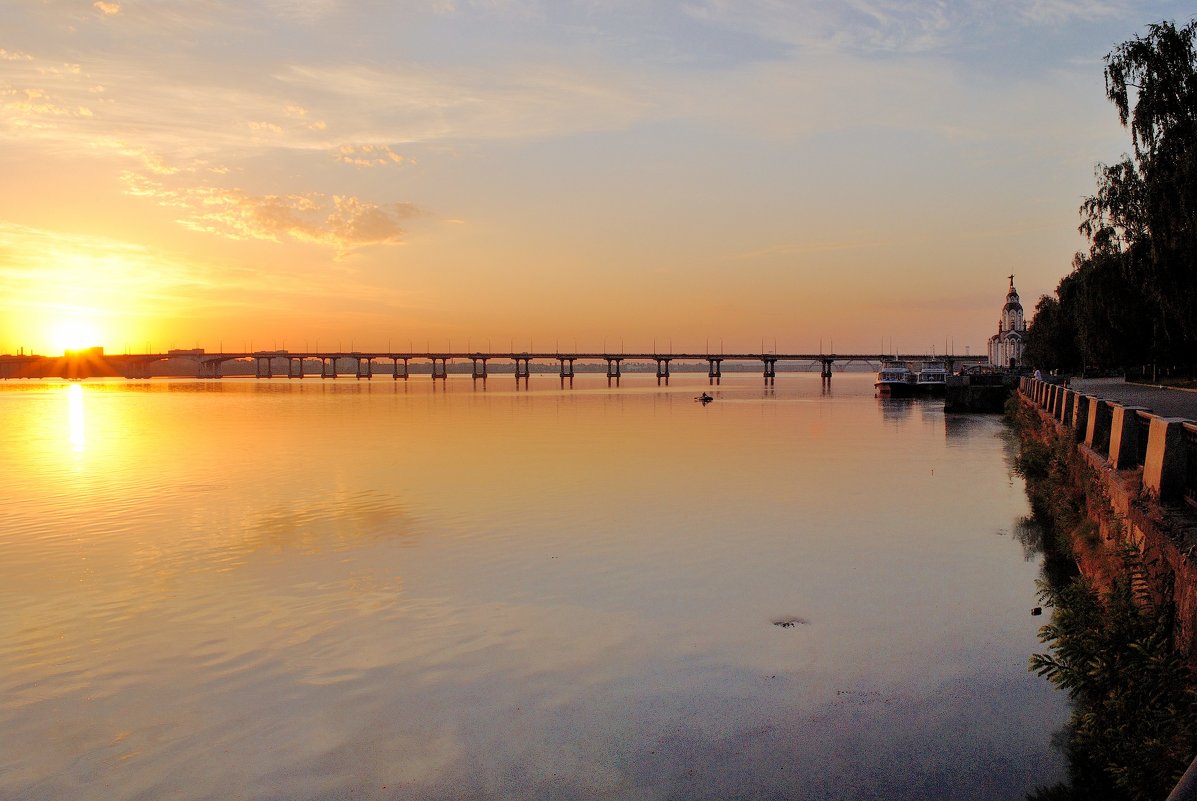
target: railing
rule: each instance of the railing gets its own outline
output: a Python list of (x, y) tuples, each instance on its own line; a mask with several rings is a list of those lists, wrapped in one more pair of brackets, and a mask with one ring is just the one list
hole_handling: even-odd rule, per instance
[(1118, 470), (1141, 469), (1141, 488), (1147, 494), (1167, 503), (1186, 503), (1197, 509), (1197, 421), (1162, 417), (1147, 410), (1081, 393), (1053, 382), (1025, 377), (1019, 383), (1020, 395), (1065, 429), (1070, 430), (1077, 441), (1085, 443), (1111, 467)]

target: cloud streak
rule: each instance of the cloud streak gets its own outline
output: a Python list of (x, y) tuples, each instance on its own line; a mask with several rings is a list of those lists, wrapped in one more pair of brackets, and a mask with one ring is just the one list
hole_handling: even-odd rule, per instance
[(415, 205), (404, 203), (379, 204), (351, 196), (316, 193), (281, 195), (254, 195), (238, 189), (207, 185), (170, 188), (158, 180), (128, 171), (124, 176), (128, 194), (184, 211), (178, 222), (191, 229), (239, 240), (256, 239), (277, 242), (287, 239), (332, 247), (341, 253), (366, 245), (401, 243), (404, 232), (401, 222), (419, 213)]

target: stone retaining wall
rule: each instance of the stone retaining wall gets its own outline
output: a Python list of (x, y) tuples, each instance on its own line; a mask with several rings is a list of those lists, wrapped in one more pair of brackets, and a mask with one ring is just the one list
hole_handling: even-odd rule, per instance
[(1099, 479), (1108, 514), (1095, 515), (1105, 538), (1136, 544), (1149, 562), (1154, 562), (1157, 581), (1172, 581), (1177, 609), (1176, 647), (1197, 667), (1197, 513), (1197, 423), (1186, 419), (1156, 416), (1147, 409), (1076, 392), (1064, 384), (1023, 377), (1018, 390), (1021, 401), (1036, 408), (1045, 427), (1051, 435), (1072, 442), (1076, 457), (1085, 461)]

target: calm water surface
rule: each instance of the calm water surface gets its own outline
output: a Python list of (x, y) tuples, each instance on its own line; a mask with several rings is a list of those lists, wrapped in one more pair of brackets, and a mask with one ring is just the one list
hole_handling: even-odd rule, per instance
[(610, 391), (603, 376), (579, 376), (572, 390), (543, 375), (518, 392), (510, 376), (492, 376), (484, 392), (467, 378), (355, 381), (4, 382), (0, 393), (0, 798), (48, 801), (86, 799), (1014, 799), (1065, 774), (1049, 739), (1067, 718), (1066, 700), (1025, 668), (1041, 618), (1030, 617), (1039, 565), (1012, 537), (1028, 509), (999, 419), (943, 415), (941, 403), (875, 399), (870, 376), (843, 374), (825, 394), (817, 376), (784, 374), (766, 391), (758, 375), (727, 376), (709, 407), (693, 402), (706, 377), (677, 375), (669, 388), (637, 375)]

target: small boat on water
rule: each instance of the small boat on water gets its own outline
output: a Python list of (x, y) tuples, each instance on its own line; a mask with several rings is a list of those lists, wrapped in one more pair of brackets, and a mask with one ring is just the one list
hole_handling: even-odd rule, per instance
[(921, 395), (942, 396), (946, 394), (946, 385), (947, 373), (945, 363), (937, 361), (929, 361), (922, 364), (916, 378), (916, 391)]
[(917, 385), (917, 378), (906, 362), (895, 360), (884, 360), (875, 382), (875, 387), (880, 395), (891, 397), (910, 397), (916, 393)]

